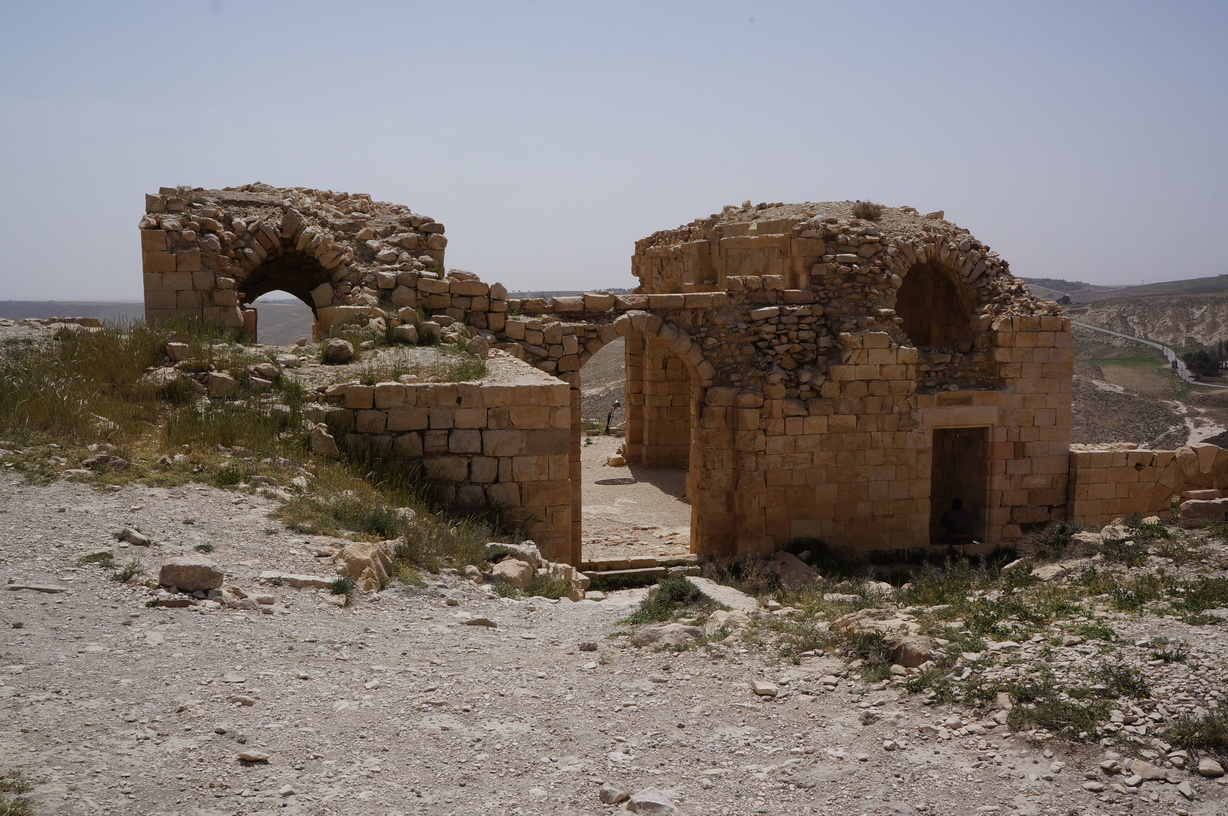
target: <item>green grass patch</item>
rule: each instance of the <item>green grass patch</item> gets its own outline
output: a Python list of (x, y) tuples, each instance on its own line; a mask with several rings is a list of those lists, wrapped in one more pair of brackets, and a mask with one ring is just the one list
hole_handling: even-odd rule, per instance
[(1203, 752), (1214, 755), (1222, 759), (1228, 758), (1228, 704), (1221, 702), (1217, 708), (1205, 712), (1180, 715), (1166, 728), (1162, 731), (1162, 738), (1174, 745), (1190, 751)]
[(694, 585), (683, 577), (662, 579), (641, 604), (639, 608), (627, 618), (627, 622), (638, 625), (672, 620), (684, 614), (693, 614), (714, 610), (717, 606), (704, 597)]

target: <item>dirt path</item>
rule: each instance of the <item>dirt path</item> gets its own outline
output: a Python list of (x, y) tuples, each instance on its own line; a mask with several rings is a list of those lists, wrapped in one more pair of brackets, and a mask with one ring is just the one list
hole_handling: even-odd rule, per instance
[(617, 451), (623, 440), (615, 437), (587, 437), (581, 449), (583, 484), (583, 559), (600, 560), (644, 556), (679, 555), (689, 551), (690, 505), (685, 500), (686, 469), (680, 468), (646, 468), (638, 466), (611, 467), (604, 463)]
[[(504, 598), (451, 575), (429, 576), (425, 587), (396, 586), (341, 610), (324, 591), (260, 584), (265, 568), (329, 574), (313, 552), (328, 542), (293, 534), (266, 519), (269, 499), (197, 486), (166, 490), (133, 486), (109, 493), (71, 482), (36, 488), (0, 473), (0, 580), (62, 586), (63, 593), (0, 590), (0, 770), (20, 769), (39, 782), (31, 797), (38, 815), (234, 816), (254, 814), (528, 815), (624, 813), (598, 799), (602, 782), (639, 792), (655, 786), (688, 816), (745, 814), (854, 816), (1108, 814), (1216, 816), (1225, 812), (1228, 786), (1188, 775), (1195, 799), (1187, 801), (1171, 783), (1148, 783), (1135, 794), (1087, 790), (1106, 749), (1062, 743), (1035, 745), (961, 709), (926, 705), (886, 682), (870, 684), (835, 657), (803, 657), (799, 664), (776, 661), (752, 642), (725, 641), (718, 652), (635, 649), (619, 634), (636, 595), (576, 603)], [(81, 550), (117, 546), (112, 533), (125, 524), (139, 527), (156, 540), (152, 547), (121, 549), (120, 559), (138, 558), (152, 574), (163, 560), (212, 542), (211, 558), (228, 572), (227, 585), (275, 596), (266, 613), (222, 608), (208, 602), (192, 608), (148, 608), (149, 588), (111, 583), (100, 568), (75, 564)], [(776, 696), (756, 696), (749, 680), (775, 683)], [(267, 761), (242, 763), (242, 751), (267, 756)], [(496, 626), (465, 625), (479, 616)]]

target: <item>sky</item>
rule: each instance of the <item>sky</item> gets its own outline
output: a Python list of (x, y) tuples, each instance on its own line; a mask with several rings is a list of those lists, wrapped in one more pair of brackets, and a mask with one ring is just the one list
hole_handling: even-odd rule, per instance
[(399, 2), (302, 0), (0, 1), (0, 300), (141, 300), (138, 226), (147, 193), (182, 184), (212, 188), (256, 182), (365, 193), (434, 217), (448, 228), (447, 264), (517, 290), (631, 288), (630, 260), (635, 240), (743, 202), (860, 200), (939, 211), (1002, 254), (1017, 275), (1123, 285), (1228, 273), (1222, 247), (1228, 192), (1228, 2), (945, 2), (741, 2), (532, 0)]

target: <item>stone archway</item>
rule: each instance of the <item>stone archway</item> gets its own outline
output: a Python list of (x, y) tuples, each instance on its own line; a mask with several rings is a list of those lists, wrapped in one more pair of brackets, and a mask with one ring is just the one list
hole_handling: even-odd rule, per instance
[[(711, 385), (714, 370), (685, 331), (648, 312), (629, 312), (599, 326), (589, 326), (594, 335), (576, 355), (578, 365), (571, 371), (557, 372), (557, 361), (539, 361), (539, 367), (550, 370), (570, 385), (571, 428), (569, 480), (572, 486), (572, 540), (571, 563), (581, 563), (583, 490), (581, 470), (582, 420), (581, 368), (595, 353), (619, 336), (627, 340), (627, 457), (630, 462), (652, 466), (670, 461), (676, 448), (685, 449), (685, 462), (680, 464), (688, 468), (687, 493), (692, 501), (690, 550), (696, 551), (702, 523), (696, 516), (696, 495), (704, 486), (691, 477), (701, 453), (696, 431), (706, 388)], [(657, 360), (662, 352), (668, 353), (681, 367), (685, 381), (680, 378), (647, 377), (645, 365)], [(669, 437), (679, 433), (676, 427), (661, 429), (658, 423), (683, 421), (673, 418), (680, 407), (685, 419), (685, 444)], [(674, 405), (674, 397), (684, 391), (688, 400), (685, 406)], [(660, 373), (668, 375), (680, 369), (663, 368)]]
[(440, 280), (446, 242), (443, 225), (404, 206), (373, 201), (370, 196), (300, 188), (278, 189), (260, 183), (221, 190), (166, 188), (146, 198), (146, 214), (141, 221), (146, 318), (149, 322), (183, 314), (242, 332), (246, 327), (243, 308), (272, 289), (286, 291), (313, 308), (319, 330), (325, 330), (348, 312), (415, 306), (419, 300), (449, 292), (450, 282)]

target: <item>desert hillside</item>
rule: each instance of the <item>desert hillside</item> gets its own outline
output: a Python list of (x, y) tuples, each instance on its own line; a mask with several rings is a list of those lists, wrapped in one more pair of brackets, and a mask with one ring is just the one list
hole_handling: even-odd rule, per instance
[(1228, 291), (1194, 294), (1181, 294), (1109, 299), (1065, 308), (1065, 313), (1073, 320), (1180, 348), (1198, 343), (1211, 344), (1228, 338)]

